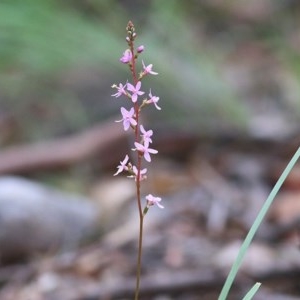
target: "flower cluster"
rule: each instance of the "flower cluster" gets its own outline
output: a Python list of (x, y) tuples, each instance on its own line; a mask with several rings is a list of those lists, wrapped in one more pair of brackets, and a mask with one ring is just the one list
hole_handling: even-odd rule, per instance
[[(151, 89), (150, 89), (147, 97), (145, 97), (145, 93), (142, 89), (142, 80), (149, 75), (158, 75), (158, 73), (153, 70), (153, 64), (146, 65), (142, 60), (142, 69), (138, 75), (136, 72), (136, 63), (140, 54), (146, 49), (143, 45), (138, 46), (135, 51), (134, 42), (136, 35), (135, 30), (133, 25), (130, 21), (127, 26), (127, 35), (126, 40), (129, 47), (124, 51), (120, 61), (122, 63), (128, 65), (132, 75), (133, 82), (131, 83), (127, 81), (125, 84), (122, 83), (111, 85), (116, 91), (112, 96), (116, 98), (123, 97), (129, 100), (130, 108), (128, 109), (122, 106), (120, 110), (122, 118), (115, 122), (122, 122), (124, 130), (127, 131), (130, 129), (134, 131), (135, 137), (134, 147), (131, 151), (136, 151), (138, 155), (137, 165), (136, 166), (129, 162), (129, 155), (127, 154), (117, 167), (117, 172), (113, 175), (115, 176), (125, 171), (129, 174), (128, 178), (134, 178), (138, 186), (141, 181), (147, 178), (147, 169), (142, 167), (142, 162), (143, 158), (146, 162), (151, 162), (151, 155), (159, 153), (159, 152), (151, 147), (153, 132), (151, 129), (146, 130), (144, 126), (139, 123), (141, 110), (148, 105), (152, 105), (158, 110), (162, 110), (158, 105), (159, 97), (153, 95)], [(155, 204), (162, 209), (164, 207), (160, 204), (161, 198), (153, 196), (150, 194), (146, 196), (146, 209)]]

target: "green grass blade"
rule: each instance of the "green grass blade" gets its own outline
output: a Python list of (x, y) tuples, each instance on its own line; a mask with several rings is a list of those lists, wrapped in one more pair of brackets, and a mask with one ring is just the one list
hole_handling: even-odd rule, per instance
[(262, 284), (257, 282), (248, 292), (242, 300), (251, 300), (258, 290), (261, 285)]
[(258, 229), (269, 208), (278, 192), (291, 170), (297, 161), (300, 155), (300, 146), (279, 178), (261, 209), (259, 213), (249, 231), (241, 247), (237, 257), (231, 269), (219, 296), (218, 300), (224, 300), (226, 299), (237, 273), (241, 265), (243, 259), (249, 246), (252, 241), (254, 236)]

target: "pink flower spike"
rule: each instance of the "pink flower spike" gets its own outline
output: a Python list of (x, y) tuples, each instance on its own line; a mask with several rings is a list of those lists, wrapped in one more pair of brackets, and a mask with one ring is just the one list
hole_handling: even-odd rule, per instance
[(153, 64), (149, 64), (148, 66), (145, 66), (144, 62), (142, 60), (142, 63), (144, 71), (143, 73), (146, 75), (147, 74), (158, 75), (158, 73), (153, 71), (152, 70)]
[(120, 161), (120, 165), (118, 166), (117, 167), (118, 170), (117, 171), (113, 176), (115, 176), (119, 174), (120, 173), (125, 170), (126, 171), (128, 170), (127, 163), (129, 159), (129, 157), (130, 156), (126, 155), (123, 161)]
[(132, 54), (130, 49), (126, 49), (124, 53), (123, 52), (123, 56), (120, 59), (121, 62), (125, 64), (129, 64), (127, 63), (131, 62), (132, 58)]
[(151, 194), (150, 194), (146, 196), (147, 203), (147, 207), (148, 207), (152, 206), (156, 204), (159, 208), (163, 209), (165, 207), (163, 206), (159, 203), (162, 199), (160, 197), (156, 197)]
[(135, 102), (137, 101), (138, 97), (139, 96), (144, 94), (144, 92), (142, 91), (140, 91), (141, 86), (141, 82), (139, 80), (134, 88), (133, 84), (127, 83), (127, 90), (131, 92), (132, 92), (132, 98), (131, 96), (132, 102), (136, 103)]
[(140, 125), (140, 130), (142, 134), (141, 136), (142, 136), (144, 143), (152, 143), (152, 141), (151, 136), (153, 135), (153, 131), (151, 130), (146, 131), (143, 126), (144, 125)]
[(159, 101), (159, 97), (155, 96), (152, 95), (151, 90), (151, 88), (149, 94), (150, 99), (145, 102), (148, 104), (153, 103), (157, 110), (161, 110), (161, 107), (158, 106), (157, 103)]
[(136, 150), (137, 150), (143, 153), (143, 155), (146, 161), (151, 162), (151, 158), (150, 153), (153, 154), (157, 154), (158, 152), (157, 150), (149, 148), (149, 141), (148, 143), (144, 143), (144, 145), (136, 142), (134, 144), (136, 148)]
[(124, 86), (121, 82), (119, 85), (119, 86), (114, 85), (113, 87), (114, 87), (117, 89), (117, 93), (116, 93), (110, 96), (112, 96), (117, 98), (120, 97), (122, 95), (126, 95), (126, 93), (125, 89), (127, 85), (127, 82)]
[(128, 111), (123, 107), (121, 107), (121, 113), (123, 118), (120, 120), (115, 121), (115, 122), (119, 122), (123, 121), (123, 126), (125, 131), (127, 131), (129, 129), (130, 125), (135, 126), (138, 124), (134, 118), (135, 111), (134, 113), (134, 108), (132, 108)]

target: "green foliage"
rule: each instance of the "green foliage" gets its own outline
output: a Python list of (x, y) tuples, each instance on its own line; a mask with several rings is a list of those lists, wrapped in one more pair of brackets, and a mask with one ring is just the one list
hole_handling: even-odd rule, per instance
[[(157, 83), (160, 87), (159, 93), (164, 102), (164, 112), (172, 123), (186, 126), (186, 120), (189, 119), (189, 127), (193, 128), (217, 126), (222, 124), (244, 126), (247, 119), (245, 116), (245, 111), (242, 104), (238, 100), (231, 88), (224, 81), (219, 69), (223, 58), (221, 53), (207, 46), (201, 44), (201, 39), (194, 30), (187, 14), (182, 9), (180, 2), (172, 1), (153, 1), (153, 5), (152, 10), (149, 14), (147, 24), (144, 25), (143, 37), (151, 47), (149, 60), (158, 66), (158, 70), (164, 77), (162, 81)], [(145, 57), (149, 54), (145, 52)]]
[(88, 64), (92, 64), (98, 61), (104, 62), (112, 58), (117, 52), (119, 45), (111, 31), (100, 22), (89, 20), (87, 16), (74, 9), (60, 5), (54, 1), (33, 0), (29, 1), (0, 2), (0, 39), (1, 43), (0, 54), (0, 66), (3, 71), (12, 68), (25, 69), (29, 72), (50, 72), (62, 70), (73, 65)]
[(256, 283), (249, 291), (242, 300), (251, 300), (254, 296), (260, 287), (261, 285), (261, 283)]
[[(160, 73), (160, 77), (153, 79), (157, 88), (154, 92), (161, 95), (162, 115), (159, 119), (185, 127), (187, 118), (189, 127), (195, 130), (211, 128), (237, 127), (243, 128), (247, 125), (248, 117), (244, 103), (229, 84), (224, 80), (223, 67), (231, 48), (239, 41), (250, 39), (257, 39), (275, 47), (280, 40), (280, 33), (275, 34), (273, 21), (264, 21), (260, 28), (259, 24), (253, 27), (238, 23), (236, 28), (235, 21), (230, 14), (230, 8), (224, 10), (224, 6), (212, 5), (207, 2), (199, 3), (193, 0), (187, 2), (154, 0), (142, 2), (109, 0), (73, 1), (44, 0), (10, 1), (0, 1), (0, 110), (13, 112), (25, 133), (24, 138), (37, 139), (79, 129), (108, 116), (119, 112), (110, 101), (110, 85), (124, 77), (126, 67), (117, 61), (126, 46), (123, 36), (127, 22), (130, 18), (136, 25), (140, 41), (148, 46), (143, 57), (146, 63), (153, 63), (155, 70)], [(87, 80), (85, 88), (98, 94), (100, 104), (95, 103), (88, 93), (81, 94), (77, 88), (78, 82), (72, 80), (75, 74), (80, 78), (80, 73), (89, 74), (95, 72), (99, 78), (98, 84)], [(56, 114), (58, 121), (53, 125), (53, 118), (43, 118), (42, 127), (39, 118), (32, 108), (38, 106), (49, 115)], [(291, 87), (291, 98), (295, 98), (296, 84)], [(66, 79), (73, 84), (65, 85)], [(146, 81), (143, 89), (148, 89)]]
[[(116, 60), (122, 48), (121, 42), (106, 24), (101, 19), (93, 18), (80, 7), (73, 7), (69, 4), (58, 1), (36, 0), (26, 1), (0, 1), (0, 111), (3, 109), (14, 114), (22, 130), (22, 135), (27, 139), (33, 139), (50, 136), (56, 133), (67, 131), (63, 128), (69, 128), (76, 129), (90, 124), (89, 116), (83, 104), (73, 91), (62, 86), (60, 82), (74, 70), (86, 69), (97, 66), (102, 70), (119, 66)], [(52, 122), (54, 114), (57, 122)], [(45, 112), (43, 114), (37, 113), (37, 110)]]
[[(219, 296), (218, 300), (223, 300), (227, 299), (228, 294), (231, 287), (244, 258), (249, 247), (258, 229), (275, 198), (281, 187), (292, 169), (298, 160), (300, 156), (300, 146), (288, 164), (273, 188), (253, 223), (244, 241), (241, 246), (240, 250), (236, 259), (229, 273), (225, 283)], [(245, 297), (245, 299), (251, 299), (254, 294), (259, 288), (259, 283), (253, 287)]]

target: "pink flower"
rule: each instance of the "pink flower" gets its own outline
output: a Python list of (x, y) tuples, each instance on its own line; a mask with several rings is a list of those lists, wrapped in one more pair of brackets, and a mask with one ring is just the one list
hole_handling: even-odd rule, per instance
[(120, 86), (113, 85), (112, 87), (117, 89), (117, 93), (113, 94), (112, 96), (117, 98), (121, 96), (122, 95), (126, 95), (126, 93), (125, 89), (127, 85), (127, 82), (124, 86), (121, 82), (119, 85)]
[(132, 54), (130, 49), (126, 49), (124, 53), (123, 52), (123, 56), (120, 59), (121, 62), (125, 64), (129, 64), (127, 63), (131, 62), (132, 58)]
[(148, 104), (153, 103), (157, 110), (161, 110), (161, 109), (157, 104), (158, 100), (159, 102), (159, 97), (155, 96), (152, 95), (151, 90), (151, 88), (149, 94), (150, 99), (145, 102)]
[(134, 113), (134, 108), (132, 108), (128, 111), (123, 107), (121, 107), (121, 113), (123, 118), (120, 120), (115, 121), (118, 122), (124, 121), (123, 122), (123, 126), (125, 131), (127, 131), (129, 129), (130, 125), (135, 126), (137, 125), (137, 123), (134, 117), (135, 111)]
[(120, 173), (125, 170), (126, 171), (128, 170), (127, 163), (129, 159), (129, 157), (130, 156), (126, 155), (123, 161), (120, 161), (120, 165), (116, 167), (118, 168), (117, 172), (113, 175), (115, 176), (119, 174)]
[(158, 73), (153, 71), (152, 70), (153, 64), (149, 64), (148, 66), (145, 66), (144, 62), (142, 60), (142, 63), (144, 71), (143, 72), (145, 76), (147, 74), (158, 75)]
[(145, 142), (144, 145), (136, 142), (134, 144), (136, 148), (139, 152), (142, 152), (144, 157), (146, 161), (151, 162), (150, 152), (152, 154), (157, 154), (158, 152), (157, 150), (149, 148), (149, 142)]
[(136, 102), (139, 95), (143, 95), (145, 93), (142, 91), (140, 91), (141, 86), (141, 82), (139, 80), (134, 88), (133, 84), (127, 83), (127, 90), (131, 92), (132, 92), (132, 96), (131, 98), (134, 103)]
[(153, 135), (153, 131), (151, 130), (146, 131), (143, 126), (144, 125), (140, 125), (140, 130), (142, 134), (141, 136), (142, 136), (144, 143), (152, 143), (152, 141), (151, 136)]
[[(140, 181), (141, 181), (147, 178), (147, 176), (145, 175), (147, 172), (147, 168), (145, 168), (141, 170), (140, 173)], [(138, 168), (137, 170), (136, 166), (133, 166), (132, 170), (134, 174), (134, 175), (127, 176), (131, 178), (134, 177), (135, 179), (135, 181), (137, 181), (138, 173)]]
[(142, 53), (144, 50), (145, 49), (143, 45), (140, 45), (137, 49), (137, 53)]
[(162, 199), (159, 197), (155, 197), (151, 194), (150, 194), (146, 196), (147, 203), (147, 207), (148, 207), (152, 206), (156, 204), (159, 208), (163, 209), (165, 207), (163, 206), (159, 203)]

